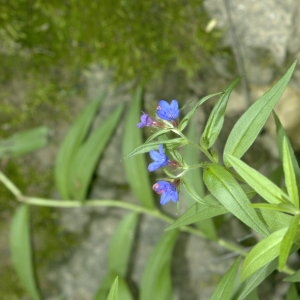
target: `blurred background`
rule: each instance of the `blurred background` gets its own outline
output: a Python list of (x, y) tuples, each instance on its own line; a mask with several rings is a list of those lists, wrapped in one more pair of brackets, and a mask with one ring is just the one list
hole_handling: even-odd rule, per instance
[[(105, 89), (109, 95), (99, 115), (103, 117), (120, 103), (130, 103), (135, 87), (143, 86), (145, 91), (145, 108), (154, 110), (157, 99), (178, 99), (181, 104), (224, 89), (235, 77), (242, 76), (241, 83), (234, 93), (229, 104), (228, 119), (233, 120), (255, 99), (270, 87), (300, 55), (300, 8), (298, 0), (208, 0), (204, 1), (166, 0), (159, 1), (109, 0), (96, 1), (72, 0), (67, 1), (15, 0), (1, 0), (0, 23), (0, 139), (4, 139), (19, 131), (42, 125), (49, 127), (49, 142), (47, 147), (31, 154), (13, 159), (5, 158), (0, 161), (1, 170), (26, 194), (48, 197), (59, 197), (55, 188), (53, 178), (53, 168), (57, 150), (68, 128), (85, 105)], [(108, 210), (59, 210), (38, 207), (33, 213), (36, 255), (41, 288), (46, 292), (45, 299), (91, 299), (105, 270), (105, 251), (109, 238), (122, 212)], [(180, 288), (180, 275), (174, 278), (178, 284), (178, 299), (199, 299), (199, 292), (205, 300), (221, 275), (231, 261), (217, 261), (209, 259), (223, 252), (206, 242), (190, 239), (188, 244), (177, 252), (177, 267), (183, 271), (181, 275), (188, 279), (190, 285)], [(2, 299), (27, 299), (11, 265), (8, 247), (9, 220), (18, 204), (4, 187), (0, 184), (0, 254), (0, 294)], [(116, 137), (109, 146), (96, 175), (93, 197), (127, 200), (132, 197), (120, 164), (118, 130)], [(296, 151), (300, 150), (299, 126), (300, 96), (300, 72), (299, 66), (278, 108), (278, 113), (292, 140)], [(258, 166), (277, 158), (272, 142), (273, 128), (269, 125), (262, 137), (262, 142), (259, 146), (260, 155), (253, 158), (253, 164)], [(140, 250), (146, 256), (155, 242), (155, 230), (162, 231), (165, 224), (147, 225), (147, 219), (140, 235), (143, 240)], [(143, 259), (136, 265), (135, 276), (137, 281), (143, 265)], [(203, 252), (199, 259), (199, 247)]]

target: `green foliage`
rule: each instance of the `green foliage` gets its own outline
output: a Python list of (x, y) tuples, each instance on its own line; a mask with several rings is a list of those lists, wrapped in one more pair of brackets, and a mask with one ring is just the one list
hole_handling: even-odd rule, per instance
[(68, 133), (61, 147), (56, 160), (55, 177), (57, 186), (63, 198), (77, 199), (82, 200), (86, 199), (87, 194), (90, 182), (96, 166), (96, 164), (100, 157), (118, 124), (123, 108), (122, 106), (117, 108), (103, 121), (101, 125), (88, 136), (88, 133), (95, 115), (104, 96), (102, 96), (91, 102), (78, 118)]
[(17, 210), (12, 221), (11, 228), (10, 239), (12, 260), (21, 281), (23, 285), (32, 299), (37, 300), (41, 299), (40, 295), (35, 278), (33, 262), (30, 229), (30, 224), (29, 207), (26, 205), (21, 205)]
[[(57, 207), (102, 206), (118, 207), (134, 211), (124, 217), (113, 235), (108, 252), (107, 272), (95, 296), (95, 300), (114, 299), (132, 299), (136, 295), (132, 293), (130, 283), (131, 270), (129, 263), (132, 257), (136, 231), (139, 225), (139, 213), (145, 213), (170, 223), (148, 257), (139, 286), (139, 299), (172, 299), (173, 292), (171, 270), (174, 246), (181, 231), (195, 234), (215, 242), (233, 252), (238, 257), (221, 279), (210, 299), (258, 299), (260, 285), (270, 277), (274, 271), (280, 271), (286, 282), (299, 282), (299, 271), (294, 270), (291, 265), (290, 256), (300, 250), (299, 166), (291, 144), (278, 118), (274, 115), (277, 128), (277, 141), (280, 160), (279, 176), (282, 180), (272, 181), (269, 176), (251, 166), (242, 158), (256, 139), (287, 85), (295, 67), (294, 63), (279, 81), (257, 101), (247, 109), (234, 126), (226, 142), (222, 155), (224, 162), (220, 162), (216, 146), (223, 124), (227, 102), (237, 81), (232, 82), (223, 92), (212, 94), (198, 100), (180, 121), (157, 118), (150, 125), (153, 129), (150, 137), (141, 145), (142, 141), (140, 129), (135, 128), (141, 108), (142, 90), (138, 89), (129, 108), (123, 134), (122, 146), (123, 164), (132, 193), (140, 200), (138, 204), (115, 200), (87, 200), (87, 190), (99, 158), (119, 122), (123, 107), (118, 107), (97, 127), (91, 130), (91, 125), (100, 106), (101, 98), (91, 102), (74, 123), (65, 139), (58, 155), (56, 167), (56, 182), (64, 199), (72, 197), (79, 200), (58, 200), (30, 197), (26, 196), (0, 171), (0, 180), (14, 195), (21, 202), (26, 202), (17, 211), (12, 223), (11, 240), (12, 258), (21, 281), (29, 294), (34, 299), (40, 298), (35, 279), (32, 258), (33, 249), (30, 244), (29, 217), (29, 205), (39, 205)], [(153, 188), (160, 196), (171, 191), (173, 197), (168, 205), (179, 201), (173, 194), (180, 195), (180, 201), (187, 201), (187, 209), (176, 220), (157, 208), (150, 192), (150, 181), (146, 169), (145, 158), (141, 154), (157, 148), (161, 144), (166, 152), (158, 154), (157, 160), (163, 159), (164, 164), (160, 167), (164, 182), (160, 189)], [(241, 242), (232, 243), (222, 238), (217, 226), (231, 220), (235, 217), (255, 238), (246, 246)], [(192, 118), (196, 111), (208, 100), (220, 94), (199, 138)], [(287, 294), (288, 299), (296, 299), (298, 294), (292, 283)], [(80, 182), (82, 186), (76, 186), (75, 182)], [(189, 133), (183, 132), (186, 127)]]
[(141, 284), (141, 289), (140, 300), (157, 299), (165, 300), (172, 299), (171, 269), (171, 264), (172, 254), (175, 243), (177, 239), (178, 234), (179, 233), (175, 230), (164, 234), (156, 245), (153, 251), (147, 261), (144, 271)]
[(136, 125), (138, 122), (141, 109), (142, 97), (142, 89), (138, 88), (135, 93), (134, 97), (127, 114), (126, 122), (124, 128), (124, 132), (122, 142), (123, 165), (124, 167), (128, 182), (132, 191), (140, 202), (147, 207), (154, 207), (154, 202), (153, 195), (151, 190), (150, 185), (149, 177), (146, 166), (146, 160), (144, 156), (136, 156), (127, 158), (128, 153), (142, 143), (142, 133), (136, 129)]

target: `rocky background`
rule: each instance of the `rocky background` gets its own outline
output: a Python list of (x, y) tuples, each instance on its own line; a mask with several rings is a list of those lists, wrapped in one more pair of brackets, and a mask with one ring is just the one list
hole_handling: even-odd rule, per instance
[[(221, 30), (223, 47), (228, 48), (229, 56), (217, 55), (211, 59), (211, 66), (200, 70), (193, 78), (189, 78), (182, 71), (170, 72), (147, 85), (145, 96), (145, 108), (154, 109), (157, 99), (177, 99), (182, 103), (187, 100), (196, 99), (205, 94), (222, 90), (237, 75), (243, 75), (243, 81), (231, 97), (228, 113), (228, 126), (230, 127), (239, 114), (254, 100), (271, 86), (274, 81), (279, 78), (293, 61), (300, 58), (300, 6), (298, 0), (267, 0), (263, 1), (253, 0), (206, 0), (204, 6), (210, 18), (207, 28), (208, 31)], [(45, 299), (60, 299), (73, 300), (92, 299), (106, 271), (106, 253), (110, 238), (124, 212), (116, 209), (94, 209), (72, 209), (56, 211), (50, 222), (58, 222), (61, 231), (72, 237), (72, 242), (59, 245), (61, 254), (51, 260), (44, 269), (42, 286), (42, 290), (46, 291)], [(227, 269), (233, 258), (226, 250), (212, 243), (197, 237), (182, 234), (179, 242), (176, 247), (173, 266), (175, 294), (174, 299), (185, 300), (208, 299), (216, 284)], [(128, 185), (120, 163), (120, 129), (115, 134), (99, 166), (91, 198), (104, 198), (133, 200), (130, 191), (119, 191), (116, 186)], [(108, 88), (110, 92), (102, 110), (103, 116), (121, 102), (130, 103), (131, 97), (131, 83), (122, 84), (116, 87), (112, 80), (112, 75), (97, 64), (83, 72), (83, 82), (89, 99), (98, 94), (102, 88)], [(294, 144), (296, 151), (300, 151), (299, 119), (300, 105), (300, 67), (298, 66), (292, 80), (277, 109), (278, 113)], [(138, 284), (148, 255), (167, 225), (143, 216), (135, 253), (132, 280)], [(274, 129), (271, 121), (259, 141), (260, 157), (248, 158), (255, 164), (268, 166), (277, 156), (273, 140)], [(276, 284), (276, 277), (274, 286), (264, 285), (261, 299), (282, 300), (287, 288), (284, 284)], [(50, 162), (54, 160), (57, 148), (53, 146), (38, 153), (35, 158), (46, 167), (45, 158)], [(222, 228), (224, 234), (234, 231), (234, 236), (238, 239), (242, 239), (246, 233), (234, 222), (227, 228)], [(67, 129), (66, 124), (57, 129), (57, 141), (61, 140)], [(79, 112), (83, 105), (73, 106), (74, 114)], [(175, 213), (175, 208), (170, 208), (170, 213)]]

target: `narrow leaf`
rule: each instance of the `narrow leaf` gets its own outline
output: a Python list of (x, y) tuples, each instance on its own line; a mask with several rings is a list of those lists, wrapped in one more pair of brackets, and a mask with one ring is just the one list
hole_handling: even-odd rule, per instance
[(215, 142), (222, 128), (224, 121), (224, 116), (229, 98), (230, 95), (232, 91), (239, 81), (239, 79), (236, 79), (228, 86), (218, 101), (215, 105), (208, 119), (206, 124), (202, 135), (200, 141), (201, 146), (205, 148), (206, 149), (210, 148)]
[(283, 161), (283, 167), (284, 173), (285, 183), (289, 197), (289, 200), (293, 203), (296, 208), (299, 208), (299, 202), (298, 187), (297, 185), (295, 171), (293, 166), (292, 155), (290, 152), (290, 148), (289, 148), (287, 139), (284, 136), (283, 141), (282, 155)]
[(37, 150), (47, 145), (48, 139), (49, 131), (47, 127), (38, 127), (17, 133), (6, 139), (0, 140), (0, 157), (15, 157), (26, 154), (33, 151)]
[(235, 157), (230, 155), (226, 155), (226, 159), (234, 168), (237, 172), (245, 181), (251, 187), (262, 197), (267, 201), (272, 204), (278, 204), (287, 202), (288, 197), (284, 191), (283, 191), (272, 182), (259, 172), (252, 168), (242, 161)]
[(120, 223), (114, 233), (111, 241), (108, 253), (108, 269), (113, 272), (125, 278), (126, 275), (132, 248), (134, 240), (135, 230), (137, 223), (138, 219), (138, 215), (134, 213), (129, 213), (131, 214), (126, 215)]
[[(269, 229), (270, 232), (273, 232), (285, 227), (289, 224), (292, 217), (293, 216), (288, 214), (281, 212), (283, 211), (270, 210), (266, 209), (262, 206), (263, 207), (258, 207), (260, 208), (260, 212), (259, 213), (263, 219)], [(256, 207), (256, 204), (253, 204), (252, 207)], [(271, 205), (269, 204), (264, 204), (267, 205)]]
[(276, 126), (277, 140), (277, 144), (279, 152), (281, 158), (283, 157), (282, 153), (283, 145), (283, 140), (285, 139), (287, 143), (291, 157), (292, 162), (295, 173), (297, 184), (298, 185), (300, 185), (300, 170), (298, 162), (294, 152), (292, 146), (286, 133), (277, 115), (273, 112), (273, 116), (275, 120)]
[(240, 258), (234, 261), (234, 262), (227, 272), (226, 272), (217, 286), (215, 290), (210, 299), (213, 300), (227, 299), (231, 299), (232, 296), (235, 288), (237, 275), (238, 273), (240, 262)]
[(190, 207), (172, 224), (165, 229), (167, 230), (171, 230), (180, 227), (196, 223), (197, 222), (212, 218), (216, 216), (224, 214), (228, 212), (226, 208), (215, 200), (215, 198), (210, 195), (209, 195), (205, 197), (204, 198), (205, 204), (194, 203), (191, 207)]
[(284, 268), (290, 253), (292, 247), (296, 237), (299, 224), (300, 215), (298, 214), (293, 217), (287, 230), (281, 242), (280, 248), (279, 261), (279, 265), (278, 267), (280, 271)]
[(264, 239), (262, 240), (253, 247), (246, 257), (242, 267), (242, 275), (241, 273), (242, 281), (246, 279), (259, 269), (273, 261), (277, 257), (279, 256), (281, 242), (288, 228), (286, 227), (272, 233)]
[(184, 117), (181, 121), (178, 127), (180, 131), (184, 131), (183, 130), (188, 124), (193, 115), (200, 106), (208, 100), (223, 93), (224, 92), (220, 92), (216, 93), (213, 94), (209, 95), (208, 95), (202, 98), (198, 101), (196, 103), (193, 107)]
[(137, 147), (129, 153), (126, 157), (127, 158), (129, 158), (135, 155), (145, 153), (158, 148), (158, 145), (161, 144), (165, 145), (168, 149), (174, 149), (187, 144), (188, 142), (183, 138), (176, 138), (172, 139), (166, 139), (153, 142), (150, 142)]
[(143, 275), (141, 283), (140, 294), (140, 300), (154, 300), (152, 299), (168, 300), (173, 298), (172, 296), (171, 271), (171, 262), (173, 249), (178, 235), (178, 231), (174, 230), (164, 234), (160, 240), (156, 245), (153, 251), (147, 261), (145, 269)]
[(61, 145), (58, 153), (56, 159), (54, 172), (56, 185), (61, 195), (65, 199), (70, 198), (69, 187), (69, 180), (74, 159), (74, 157), (79, 148), (86, 136), (94, 118), (105, 95), (103, 93), (100, 97), (90, 102), (89, 104), (83, 111), (75, 121), (67, 133)]
[[(224, 155), (229, 154), (234, 156), (238, 158), (242, 157), (255, 140), (260, 132), (272, 111), (282, 95), (292, 75), (296, 65), (296, 61), (288, 70), (282, 78), (268, 91), (249, 107), (247, 111), (243, 114), (235, 124), (229, 135), (225, 145), (224, 151)], [(224, 157), (224, 161), (227, 162), (227, 157)]]
[(245, 193), (238, 183), (234, 178), (226, 169), (219, 165), (211, 165), (205, 170), (204, 175), (204, 181), (207, 187), (210, 192), (224, 207), (241, 221), (257, 232), (263, 235), (268, 235), (268, 230), (263, 222), (261, 221), (256, 212), (250, 205), (250, 202)]
[(245, 280), (241, 286), (236, 294), (234, 299), (239, 300), (243, 300), (248, 299), (247, 296), (255, 289), (276, 269), (277, 265), (276, 261), (274, 261), (264, 266), (258, 270)]
[(299, 300), (299, 296), (296, 284), (291, 284), (288, 291), (287, 295), (286, 300)]
[[(113, 289), (113, 296), (117, 295), (115, 299), (122, 300), (133, 300), (133, 297), (127, 283), (122, 277), (118, 275), (113, 272), (111, 272), (106, 275), (104, 279), (102, 280), (101, 285), (96, 294), (94, 297), (94, 300), (105, 300), (109, 299), (107, 298), (112, 289)], [(116, 278), (118, 278), (118, 287), (117, 292), (114, 286)]]
[(21, 205), (17, 210), (14, 215), (12, 220), (10, 236), (10, 242), (11, 258), (21, 282), (32, 299), (37, 300), (41, 299), (37, 285), (35, 277), (33, 261), (32, 254), (32, 250), (30, 232), (30, 224), (29, 207), (26, 205)]
[(112, 285), (108, 295), (107, 300), (118, 300), (118, 277), (116, 277)]
[(124, 158), (122, 161), (127, 178), (131, 189), (134, 194), (140, 202), (147, 207), (150, 208), (154, 207), (154, 199), (148, 172), (145, 158), (143, 155), (135, 156), (129, 158), (125, 157), (135, 148), (142, 144), (143, 140), (142, 131), (136, 127), (139, 117), (141, 111), (142, 91), (140, 87), (136, 92), (129, 109), (125, 123), (122, 144), (122, 155)]
[(121, 114), (123, 110), (123, 106), (120, 106), (114, 110), (100, 125), (97, 129), (95, 129), (84, 143), (79, 147), (78, 151), (74, 154), (72, 163), (71, 174), (69, 174), (70, 179), (69, 188), (71, 196), (76, 199), (81, 200), (87, 199), (86, 198), (91, 179), (96, 167), (97, 167), (97, 163), (113, 133), (119, 123)]
[(286, 282), (300, 282), (300, 270), (297, 271), (293, 274), (289, 276), (288, 276), (283, 280)]

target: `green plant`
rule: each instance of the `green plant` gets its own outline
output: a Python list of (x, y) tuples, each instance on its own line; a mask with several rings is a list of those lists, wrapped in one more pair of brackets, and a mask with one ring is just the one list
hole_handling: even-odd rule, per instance
[[(277, 127), (277, 143), (282, 166), (282, 180), (277, 184), (241, 159), (255, 141), (287, 85), (293, 73), (296, 63), (294, 63), (277, 83), (247, 109), (234, 125), (226, 141), (221, 155), (216, 152), (215, 145), (222, 128), (228, 99), (238, 80), (234, 81), (222, 92), (209, 95), (199, 100), (191, 107), (178, 108), (176, 99), (170, 103), (160, 100), (157, 110), (157, 117), (143, 113), (139, 124), (138, 119), (141, 108), (142, 92), (138, 89), (128, 111), (123, 137), (124, 168), (127, 174), (130, 187), (139, 204), (129, 203), (112, 199), (89, 200), (87, 193), (93, 171), (98, 159), (104, 150), (109, 135), (117, 127), (122, 108), (117, 108), (102, 124), (91, 133), (88, 132), (101, 100), (92, 101), (74, 124), (61, 147), (56, 166), (56, 177), (57, 187), (64, 199), (60, 200), (25, 196), (1, 171), (0, 180), (14, 195), (21, 204), (16, 213), (12, 224), (11, 241), (13, 260), (22, 282), (33, 299), (41, 299), (34, 273), (30, 232), (28, 227), (30, 207), (37, 205), (57, 208), (106, 206), (122, 208), (131, 211), (121, 222), (112, 239), (109, 251), (107, 275), (101, 284), (94, 299), (134, 299), (127, 281), (130, 276), (128, 267), (134, 241), (134, 234), (139, 224), (139, 214), (145, 214), (162, 220), (169, 224), (150, 256), (145, 268), (139, 289), (140, 299), (172, 299), (171, 263), (174, 247), (181, 231), (208, 239), (231, 251), (238, 257), (220, 281), (210, 299), (258, 299), (258, 288), (276, 270), (282, 273), (284, 280), (291, 283), (286, 299), (298, 299), (295, 283), (299, 281), (299, 271), (289, 264), (289, 257), (300, 249), (299, 236), (299, 188), (300, 170), (290, 142), (277, 116), (273, 113)], [(242, 244), (231, 243), (218, 234), (215, 219), (226, 214), (237, 219), (258, 237), (249, 249)], [(152, 188), (160, 194), (162, 204), (183, 201), (181, 195), (188, 195), (188, 209), (176, 219), (165, 214), (156, 203), (152, 194), (146, 163), (143, 154), (150, 151), (152, 160), (150, 171), (162, 169), (165, 177), (159, 180)], [(194, 114), (207, 100), (219, 97), (198, 139), (192, 122)], [(141, 129), (134, 128), (138, 122), (138, 127), (148, 126), (155, 130), (141, 146), (142, 136)], [(83, 166), (80, 158), (84, 156), (85, 160)], [(201, 161), (196, 160), (201, 152)], [(255, 195), (257, 201), (251, 201)], [(203, 226), (204, 221), (208, 226)]]

